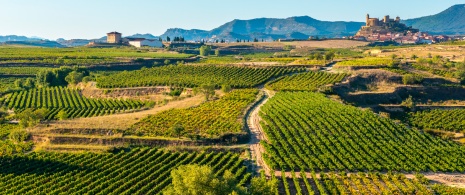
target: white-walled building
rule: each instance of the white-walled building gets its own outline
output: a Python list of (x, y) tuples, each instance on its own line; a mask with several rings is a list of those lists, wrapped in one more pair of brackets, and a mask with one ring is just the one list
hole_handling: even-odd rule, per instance
[(156, 47), (160, 48), (164, 46), (163, 45), (162, 42), (158, 40), (140, 39), (134, 39), (129, 41), (129, 44), (138, 48), (145, 46), (152, 47)]

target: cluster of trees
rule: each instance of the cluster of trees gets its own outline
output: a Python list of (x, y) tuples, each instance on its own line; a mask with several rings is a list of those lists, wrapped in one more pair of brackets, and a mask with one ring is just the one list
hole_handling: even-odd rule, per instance
[[(185, 41), (184, 37), (180, 36), (182, 37), (174, 37), (173, 42), (185, 42)], [(169, 42), (171, 41), (171, 38), (168, 36), (167, 35), (166, 41)]]
[[(247, 40), (243, 39), (245, 40), (240, 39), (236, 39), (237, 44), (238, 43), (242, 42), (246, 43), (244, 42), (250, 42), (250, 39)], [(253, 42), (260, 42), (259, 39), (255, 38), (254, 37)], [(263, 39), (261, 39), (261, 42), (265, 42), (265, 40)]]
[(15, 87), (21, 89), (30, 89), (35, 87), (36, 86), (35, 81), (33, 78), (29, 78), (25, 79), (16, 79), (14, 83)]
[(74, 67), (63, 66), (57, 69), (39, 71), (36, 75), (36, 81), (37, 85), (42, 87), (53, 86), (65, 86), (69, 84), (75, 85), (76, 84), (82, 81), (83, 81), (84, 77), (85, 77), (89, 76), (89, 72), (86, 68)]
[(217, 175), (211, 167), (207, 166), (193, 165), (184, 165), (179, 167), (171, 172), (172, 184), (162, 193), (166, 195), (176, 195), (180, 194), (191, 195), (200, 195), (198, 194), (207, 195), (274, 195), (278, 193), (278, 182), (275, 178), (267, 180), (262, 173), (262, 177), (256, 177), (252, 179), (249, 189), (240, 185), (233, 173), (228, 170), (226, 170), (222, 176)]
[(308, 58), (311, 60), (319, 60), (332, 61), (335, 57), (335, 52), (333, 51), (329, 51), (324, 53), (317, 52), (310, 54)]

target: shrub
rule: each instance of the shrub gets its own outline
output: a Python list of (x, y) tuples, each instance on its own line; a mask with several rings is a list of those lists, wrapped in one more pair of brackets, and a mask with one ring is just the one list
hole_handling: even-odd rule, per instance
[(22, 142), (26, 140), (30, 137), (30, 135), (26, 130), (22, 129), (15, 129), (11, 131), (8, 137), (9, 137), (10, 140), (15, 142), (17, 143)]

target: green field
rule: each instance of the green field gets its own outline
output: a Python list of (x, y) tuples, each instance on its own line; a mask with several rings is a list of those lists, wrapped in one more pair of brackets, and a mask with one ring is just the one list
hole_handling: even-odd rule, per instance
[(369, 111), (363, 111), (355, 107), (345, 105), (331, 100), (320, 94), (308, 92), (279, 92), (261, 108), (261, 116), (265, 121), (261, 124), (270, 142), (262, 142), (266, 149), (266, 161), (272, 167), (283, 170), (296, 169), (304, 170), (359, 171), (389, 171), (456, 171), (461, 172), (465, 171), (465, 159), (461, 158), (465, 153), (465, 148), (455, 143), (443, 140), (397, 124), (388, 119), (382, 118)]
[(338, 62), (337, 61), (336, 66), (386, 66), (392, 63), (393, 61), (392, 59), (382, 58), (363, 58), (359, 59), (355, 59)]
[(124, 62), (131, 59), (142, 58), (179, 58), (179, 59), (191, 57), (192, 55), (188, 54), (184, 54), (160, 52), (153, 51), (133, 48), (132, 47), (110, 48), (90, 48), (86, 47), (68, 48), (50, 48), (28, 47), (0, 47), (0, 64), (19, 63), (47, 64), (66, 65), (81, 65), (100, 64), (120, 62)]
[(141, 87), (152, 86), (166, 86), (189, 87), (196, 87), (205, 84), (213, 84), (218, 87), (225, 84), (235, 88), (242, 88), (253, 87), (263, 83), (271, 78), (295, 72), (303, 71), (303, 69), (291, 68), (243, 68), (235, 67), (213, 66), (205, 66), (171, 65), (167, 66), (150, 68), (134, 71), (127, 71), (109, 76), (101, 77), (97, 78), (97, 86), (101, 88)]
[(438, 130), (442, 130), (456, 132), (465, 132), (465, 109), (454, 109), (452, 110), (431, 110), (414, 112), (409, 114), (407, 118), (408, 122), (413, 126), (422, 129)]
[(65, 111), (69, 118), (85, 117), (98, 116), (117, 113), (124, 111), (141, 109), (145, 104), (145, 102), (134, 100), (95, 99), (82, 96), (78, 90), (60, 87), (51, 87), (49, 88), (31, 89), (31, 90), (15, 92), (4, 100), (3, 105), (20, 112), (25, 109), (30, 108), (36, 109), (45, 108), (49, 111), (45, 119), (54, 120), (59, 111)]
[(58, 153), (42, 152), (34, 153), (24, 156), (12, 156), (0, 158), (0, 188), (3, 194), (116, 194), (158, 194), (171, 183), (170, 171), (181, 165), (191, 164), (208, 165), (212, 167), (216, 174), (221, 175), (226, 170), (230, 170), (243, 185), (249, 180), (251, 175), (247, 171), (243, 161), (238, 154), (230, 153), (209, 153), (187, 152), (167, 152), (155, 149), (134, 149), (127, 152), (122, 151), (117, 153), (96, 154), (92, 153)]
[(243, 131), (243, 124), (241, 120), (239, 120), (243, 114), (246, 107), (250, 104), (255, 101), (258, 91), (255, 89), (241, 89), (239, 90), (235, 90), (224, 96), (219, 100), (207, 102), (197, 107), (185, 109), (172, 109), (143, 119), (132, 127), (128, 132), (130, 134), (149, 136), (167, 136), (174, 137), (178, 136), (176, 132), (173, 131), (172, 127), (176, 125), (181, 125), (184, 129), (182, 133), (183, 136), (198, 135), (205, 137), (219, 136), (226, 133), (239, 133)]
[(336, 74), (321, 72), (314, 72), (313, 71), (299, 74), (295, 74), (291, 76), (286, 76), (279, 79), (273, 82), (267, 83), (266, 88), (277, 91), (316, 91), (322, 87), (327, 85), (336, 83), (341, 81), (347, 74)]

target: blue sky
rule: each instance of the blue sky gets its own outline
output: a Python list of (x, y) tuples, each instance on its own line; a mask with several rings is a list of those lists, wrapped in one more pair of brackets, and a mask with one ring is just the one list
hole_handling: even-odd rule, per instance
[(381, 17), (387, 14), (394, 16), (398, 15), (403, 19), (419, 17), (438, 13), (453, 5), (465, 3), (463, 0), (390, 0), (385, 1), (367, 0), (239, 0), (230, 1), (210, 0), (171, 0), (167, 1), (153, 0), (37, 0), (0, 0), (0, 35), (14, 35), (37, 36), (50, 39), (63, 38), (67, 39), (76, 38), (99, 38), (111, 31), (118, 31), (126, 35), (131, 35), (137, 33), (150, 33), (156, 35), (162, 34), (166, 29), (176, 27), (188, 29), (196, 28), (209, 30), (234, 19), (248, 19), (264, 17), (279, 18), (307, 15), (320, 20), (333, 21), (364, 21), (366, 12), (375, 17)]

